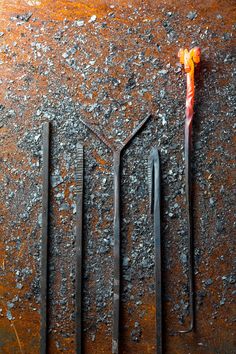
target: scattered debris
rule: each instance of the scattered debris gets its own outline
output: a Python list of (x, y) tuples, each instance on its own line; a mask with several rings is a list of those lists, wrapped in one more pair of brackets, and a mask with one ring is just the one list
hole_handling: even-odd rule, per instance
[(90, 20), (87, 22), (91, 23), (96, 21), (97, 17), (98, 16), (95, 15), (91, 16)]
[(134, 327), (134, 328), (131, 332), (131, 337), (132, 341), (137, 342), (139, 342), (141, 338), (142, 332), (141, 327), (139, 322), (135, 322)]
[(197, 16), (197, 12), (195, 11), (190, 11), (187, 15), (186, 17), (191, 20), (194, 20)]
[[(230, 275), (228, 259), (233, 255), (230, 241), (233, 231), (232, 206), (234, 202), (231, 191), (232, 145), (235, 100), (234, 96), (232, 38), (233, 28), (228, 19), (228, 10), (220, 5), (212, 18), (207, 18), (199, 5), (194, 6), (194, 19), (185, 16), (191, 7), (183, 14), (182, 9), (159, 5), (152, 13), (144, 7), (120, 6), (116, 4), (105, 13), (86, 20), (78, 15), (78, 19), (62, 21), (36, 19), (26, 14), (15, 16), (7, 28), (2, 28), (1, 48), (2, 72), (0, 83), (4, 96), (0, 106), (1, 148), (1, 166), (3, 178), (1, 182), (1, 197), (4, 201), (3, 214), (0, 218), (2, 240), (6, 256), (5, 265), (0, 265), (1, 277), (6, 280), (6, 270), (13, 275), (13, 288), (21, 299), (19, 307), (23, 317), (25, 312), (39, 306), (40, 235), (42, 218), (41, 195), (42, 150), (39, 129), (44, 121), (51, 121), (53, 130), (51, 175), (53, 204), (50, 249), (51, 258), (50, 273), (51, 333), (53, 337), (66, 335), (74, 338), (73, 316), (74, 302), (74, 217), (75, 205), (73, 187), (74, 167), (77, 163), (77, 143), (81, 138), (85, 143), (85, 220), (86, 260), (84, 268), (84, 317), (85, 331), (95, 335), (102, 323), (111, 335), (113, 262), (112, 199), (112, 153), (79, 122), (79, 116), (97, 123), (111, 140), (121, 141), (127, 136), (139, 119), (149, 112), (153, 112), (153, 117), (124, 153), (121, 181), (122, 205), (122, 270), (124, 280), (122, 298), (122, 306), (128, 302), (137, 317), (145, 335), (141, 314), (147, 297), (153, 294), (154, 259), (153, 236), (148, 209), (147, 157), (152, 146), (157, 144), (161, 148), (163, 177), (163, 221), (165, 245), (164, 266), (168, 283), (175, 282), (175, 286), (165, 290), (168, 304), (178, 327), (178, 319), (186, 325), (189, 314), (185, 276), (178, 278), (187, 271), (186, 231), (186, 215), (184, 195), (183, 137), (184, 75), (170, 49), (178, 43), (196, 45), (205, 48), (204, 57), (197, 93), (196, 132), (193, 136), (193, 142), (197, 147), (192, 166), (195, 183), (194, 216), (198, 221), (195, 226), (198, 246), (201, 252), (195, 255), (195, 267), (199, 301), (203, 312), (206, 313), (206, 303), (212, 302), (206, 314), (208, 321), (224, 321), (229, 298), (233, 291), (231, 282), (220, 277)], [(134, 328), (133, 338), (142, 338), (138, 328)], [(66, 352), (65, 342), (60, 341), (60, 350)], [(33, 274), (21, 271), (30, 265)], [(210, 286), (201, 281), (209, 279), (214, 280)], [(216, 301), (210, 297), (214, 290), (218, 296)], [(219, 305), (222, 298), (226, 298), (224, 307)], [(14, 316), (19, 311), (14, 305)], [(11, 296), (6, 301), (14, 303)], [(219, 271), (219, 280), (214, 276)], [(220, 280), (222, 289), (217, 286)]]

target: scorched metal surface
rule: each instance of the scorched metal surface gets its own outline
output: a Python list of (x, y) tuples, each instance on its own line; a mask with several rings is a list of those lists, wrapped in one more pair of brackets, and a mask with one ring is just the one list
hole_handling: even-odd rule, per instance
[[(149, 111), (154, 116), (122, 155), (121, 181), (122, 189), (121, 234), (122, 238), (121, 353), (155, 353), (155, 316), (154, 249), (152, 219), (149, 212), (147, 167), (150, 150), (156, 144), (161, 150), (163, 176), (163, 259), (165, 331), (165, 352), (183, 354), (233, 353), (235, 349), (233, 339), (234, 316), (232, 306), (235, 279), (232, 268), (234, 223), (233, 216), (233, 180), (234, 148), (233, 121), (235, 117), (233, 35), (235, 28), (235, 1), (115, 1), (93, 1), (0, 0), (0, 68), (1, 98), (0, 107), (1, 161), (0, 316), (0, 351), (4, 353), (39, 353), (40, 333), (40, 254), (42, 219), (42, 144), (41, 125), (48, 120), (51, 124), (51, 168), (49, 272), (49, 330), (48, 341), (50, 353), (75, 353), (75, 267), (76, 183), (74, 174), (78, 161), (76, 146), (79, 140), (84, 142), (84, 267), (83, 278), (84, 352), (90, 354), (111, 353), (112, 304), (113, 284), (113, 184), (112, 157), (109, 150), (79, 121), (79, 116), (91, 122), (96, 121), (109, 138), (118, 143), (124, 139)], [(187, 219), (185, 196), (183, 142), (185, 87), (184, 73), (176, 55), (178, 48), (199, 46), (202, 50), (202, 60), (196, 71), (196, 102), (192, 160), (195, 251), (196, 329), (193, 333), (172, 335), (189, 324), (189, 304), (187, 284)]]

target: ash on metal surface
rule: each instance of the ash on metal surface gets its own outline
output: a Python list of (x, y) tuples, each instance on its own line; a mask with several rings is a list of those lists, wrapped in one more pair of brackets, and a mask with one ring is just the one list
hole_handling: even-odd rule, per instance
[[(203, 59), (196, 76), (196, 113), (194, 119), (194, 149), (193, 164), (194, 196), (195, 252), (198, 309), (215, 328), (218, 318), (231, 328), (232, 318), (228, 318), (222, 308), (232, 302), (232, 274), (225, 262), (232, 256), (231, 240), (232, 230), (232, 179), (231, 174), (234, 107), (235, 103), (233, 73), (234, 60), (231, 41), (234, 28), (219, 12), (207, 16), (199, 5), (190, 13), (171, 6), (131, 6), (124, 8), (114, 5), (105, 15), (61, 21), (33, 19), (34, 13), (26, 13), (10, 19), (6, 30), (1, 33), (1, 70), (8, 72), (0, 79), (4, 94), (0, 107), (0, 127), (3, 133), (2, 148), (2, 176), (1, 199), (5, 203), (1, 222), (3, 248), (8, 267), (1, 269), (1, 276), (11, 278), (19, 298), (5, 314), (10, 322), (18, 303), (22, 311), (32, 312), (39, 309), (39, 281), (41, 216), (42, 122), (52, 121), (50, 264), (50, 337), (60, 351), (69, 351), (67, 342), (60, 338), (72, 338), (74, 334), (74, 289), (75, 271), (74, 267), (75, 183), (74, 174), (77, 162), (77, 142), (83, 142), (85, 149), (84, 257), (84, 316), (85, 332), (96, 342), (96, 332), (105, 324), (105, 332), (110, 335), (112, 311), (113, 247), (113, 189), (112, 152), (79, 121), (79, 117), (98, 125), (107, 137), (116, 142), (124, 140), (136, 125), (150, 112), (153, 116), (122, 154), (121, 196), (122, 210), (122, 274), (123, 280), (122, 307), (135, 321), (127, 325), (131, 341), (138, 344), (145, 337), (144, 304), (152, 302), (154, 290), (154, 252), (152, 222), (149, 210), (147, 165), (150, 148), (157, 144), (161, 150), (163, 202), (163, 241), (165, 284), (165, 309), (168, 317), (176, 328), (187, 323), (189, 311), (187, 281), (187, 248), (184, 188), (183, 136), (185, 91), (185, 78), (181, 71), (176, 54), (182, 45), (201, 46)], [(10, 289), (5, 299), (13, 303)], [(200, 326), (204, 326), (200, 318)]]

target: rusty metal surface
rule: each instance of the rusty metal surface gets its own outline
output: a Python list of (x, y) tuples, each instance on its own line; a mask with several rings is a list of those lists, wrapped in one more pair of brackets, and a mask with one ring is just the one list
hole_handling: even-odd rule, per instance
[[(76, 145), (79, 141), (84, 140), (84, 223), (84, 290), (83, 294), (84, 352), (90, 354), (111, 353), (113, 265), (113, 184), (112, 153), (88, 131), (80, 121), (79, 117), (98, 124), (108, 139), (118, 144), (128, 136), (136, 125), (150, 112), (153, 117), (122, 154), (121, 192), (122, 196), (122, 287), (120, 344), (122, 353), (155, 353), (155, 333), (154, 249), (152, 223), (149, 208), (147, 167), (150, 150), (155, 145), (159, 146), (162, 158), (164, 210), (163, 221), (163, 266), (165, 329), (164, 341), (166, 353), (177, 354), (235, 353), (234, 339), (235, 313), (233, 305), (235, 277), (233, 273), (233, 238), (235, 227), (233, 216), (234, 188), (233, 164), (235, 154), (233, 128), (235, 116), (233, 34), (235, 30), (235, 1), (137, 1), (93, 1), (0, 0), (0, 78), (1, 88), (0, 117), (1, 197), (0, 251), (0, 353), (39, 353), (40, 335), (40, 249), (42, 218), (42, 137), (40, 129), (43, 122), (50, 121), (52, 138), (50, 231), (49, 268), (49, 353), (75, 353), (75, 238), (76, 206), (74, 173), (78, 160)], [(179, 329), (187, 327), (189, 318), (187, 279), (187, 215), (185, 207), (183, 146), (184, 128), (185, 78), (177, 57), (178, 48), (196, 46), (202, 48), (202, 61), (196, 71), (196, 105), (193, 126), (193, 196), (195, 247), (196, 332), (174, 336)]]

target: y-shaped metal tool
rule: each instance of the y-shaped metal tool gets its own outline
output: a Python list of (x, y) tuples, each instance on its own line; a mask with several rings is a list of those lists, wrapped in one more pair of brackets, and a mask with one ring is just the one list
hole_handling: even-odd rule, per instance
[(128, 137), (125, 141), (120, 143), (120, 146), (116, 148), (100, 131), (91, 124), (87, 122), (81, 118), (79, 118), (81, 122), (91, 130), (97, 137), (103, 141), (105, 145), (111, 149), (113, 153), (114, 165), (114, 278), (113, 301), (113, 322), (112, 345), (112, 354), (119, 354), (119, 339), (120, 317), (120, 242), (120, 177), (120, 166), (121, 152), (125, 147), (137, 133), (150, 117), (150, 114), (145, 118), (141, 122)]

